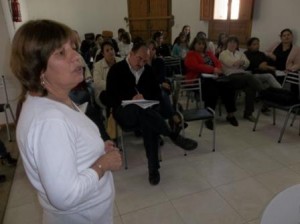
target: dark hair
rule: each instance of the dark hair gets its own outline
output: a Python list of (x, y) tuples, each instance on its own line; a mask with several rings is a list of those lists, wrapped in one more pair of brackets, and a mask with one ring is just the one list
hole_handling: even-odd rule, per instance
[(259, 38), (255, 37), (250, 37), (252, 38), (248, 39), (247, 44), (248, 47), (250, 47), (254, 41), (259, 41)]
[(121, 28), (119, 28), (118, 31), (118, 33), (125, 33), (126, 32), (125, 29)]
[(158, 31), (154, 33), (152, 37), (152, 39), (156, 41), (156, 39), (162, 36), (163, 36), (163, 32), (162, 31)]
[(157, 48), (157, 44), (155, 40), (151, 39), (150, 39), (146, 42), (146, 46), (149, 47), (150, 45), (154, 45), (155, 48)]
[(198, 44), (204, 44), (205, 48), (204, 49), (205, 52), (207, 48), (207, 43), (205, 38), (201, 38), (195, 37), (192, 42), (190, 46), (190, 50), (195, 50), (195, 45)]
[(233, 42), (235, 42), (237, 45), (237, 49), (239, 49), (239, 39), (235, 36), (231, 36), (229, 37), (228, 38), (226, 44), (226, 48), (227, 50), (228, 43)]
[(135, 53), (136, 52), (142, 47), (147, 47), (145, 42), (141, 37), (138, 37), (134, 38), (132, 42), (133, 42), (133, 45), (131, 51)]
[(205, 38), (206, 40), (207, 36), (206, 33), (202, 31), (201, 31), (197, 33), (196, 37), (199, 38)]
[(282, 36), (284, 32), (290, 32), (288, 33), (293, 34), (292, 30), (288, 28), (283, 29), (280, 33), (280, 38)]
[(95, 38), (96, 42), (98, 38), (103, 36), (101, 34), (97, 34)]
[(125, 44), (130, 44), (131, 43), (131, 39), (129, 33), (128, 32), (124, 32), (121, 36), (121, 40), (123, 41), (124, 39)]
[(76, 42), (75, 37), (75, 33), (67, 26), (58, 22), (47, 20), (31, 20), (22, 25), (17, 31), (12, 42), (12, 51), (10, 59), (10, 64), (12, 71), (20, 82), (22, 87), (22, 92), (20, 98), (21, 102), (25, 100), (26, 91), (36, 92), (44, 96), (48, 93), (41, 84), (40, 76), (46, 69), (49, 58), (53, 52), (69, 40), (75, 45)]
[(185, 43), (188, 44), (187, 41), (187, 36), (184, 32), (180, 32), (180, 33), (176, 39), (175, 38), (174, 44), (180, 44), (181, 42), (181, 38), (184, 37), (185, 37)]
[(104, 41), (101, 45), (101, 51), (103, 54), (104, 48), (107, 44), (108, 45), (112, 47), (114, 50), (114, 46), (112, 42), (113, 41), (108, 40), (106, 41)]
[[(186, 36), (186, 41), (189, 45), (190, 39), (190, 35), (191, 37), (190, 31)], [(184, 29), (191, 26), (187, 25), (184, 25), (181, 32), (184, 32)]]
[(222, 41), (222, 36), (227, 36), (225, 37), (229, 36), (225, 33), (220, 33), (218, 36), (218, 41), (217, 45), (218, 47), (222, 47), (224, 44)]

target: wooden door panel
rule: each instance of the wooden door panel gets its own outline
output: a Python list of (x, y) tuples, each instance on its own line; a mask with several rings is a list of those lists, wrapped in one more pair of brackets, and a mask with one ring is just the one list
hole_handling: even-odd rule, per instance
[(174, 19), (171, 15), (171, 0), (128, 0), (128, 6), (129, 24), (130, 32), (132, 37), (139, 36), (146, 40), (150, 39), (153, 33), (157, 31), (164, 31), (167, 35), (167, 41), (170, 42), (171, 40), (171, 25), (170, 20)]

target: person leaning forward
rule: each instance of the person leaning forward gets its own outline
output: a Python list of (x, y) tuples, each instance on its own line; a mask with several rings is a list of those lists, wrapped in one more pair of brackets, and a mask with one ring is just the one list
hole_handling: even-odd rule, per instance
[(162, 117), (156, 107), (144, 109), (134, 104), (128, 105), (124, 107), (121, 104), (122, 100), (135, 100), (139, 99), (156, 100), (160, 100), (161, 96), (159, 85), (153, 75), (151, 67), (147, 63), (149, 55), (149, 51), (145, 43), (141, 41), (134, 42), (132, 50), (126, 59), (113, 65), (110, 70), (107, 77), (107, 84), (106, 89), (109, 103), (112, 108), (113, 115), (119, 125), (123, 128), (137, 129), (141, 130), (148, 161), (149, 177), (150, 184), (155, 185), (160, 182), (158, 151), (158, 141), (159, 135), (168, 136), (178, 146), (186, 150), (194, 150), (197, 146), (197, 142), (183, 137), (177, 133), (171, 131)]

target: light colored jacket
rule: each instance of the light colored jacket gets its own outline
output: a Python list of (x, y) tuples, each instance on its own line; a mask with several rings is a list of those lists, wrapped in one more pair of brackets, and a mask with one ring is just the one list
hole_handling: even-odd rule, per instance
[[(234, 53), (228, 50), (225, 50), (221, 52), (219, 56), (219, 60), (220, 60), (223, 66), (222, 69), (224, 74), (227, 75), (242, 72), (244, 73), (246, 68), (248, 67), (250, 63), (248, 59), (244, 53), (240, 51), (235, 51)], [(244, 62), (244, 64), (242, 66), (238, 67), (234, 66), (234, 63), (239, 60), (243, 60)]]

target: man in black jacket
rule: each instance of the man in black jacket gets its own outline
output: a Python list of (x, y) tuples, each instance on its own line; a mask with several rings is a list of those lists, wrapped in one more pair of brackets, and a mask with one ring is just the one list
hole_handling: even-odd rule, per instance
[(107, 84), (106, 89), (109, 103), (113, 110), (113, 116), (121, 127), (127, 129), (137, 129), (141, 130), (148, 161), (149, 177), (149, 184), (156, 185), (160, 182), (158, 151), (158, 138), (160, 134), (170, 137), (173, 142), (180, 147), (186, 150), (194, 150), (197, 146), (197, 142), (183, 137), (177, 133), (172, 132), (160, 114), (157, 107), (151, 107), (144, 109), (135, 104), (131, 104), (124, 107), (121, 104), (123, 100), (136, 100), (140, 99), (153, 100), (160, 100), (161, 96), (159, 85), (156, 80), (151, 68), (147, 63), (149, 55), (149, 50), (143, 41), (136, 41), (134, 44), (129, 56), (124, 60), (112, 66), (107, 77)]

